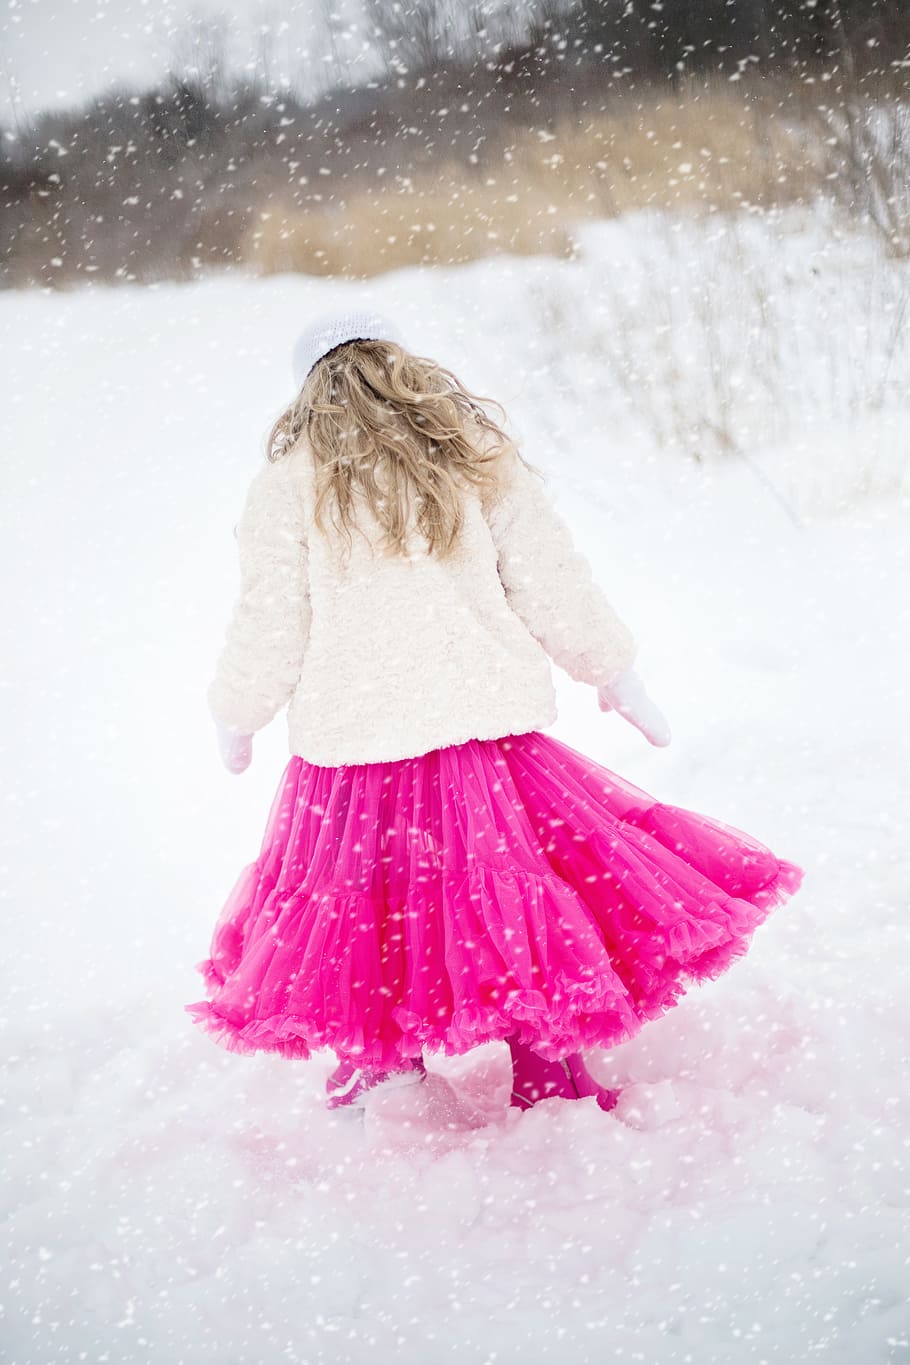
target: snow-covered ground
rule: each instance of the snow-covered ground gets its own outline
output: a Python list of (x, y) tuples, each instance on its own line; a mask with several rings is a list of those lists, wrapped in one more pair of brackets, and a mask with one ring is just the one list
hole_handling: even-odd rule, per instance
[[(3, 1359), (21, 1365), (68, 1361), (185, 1365), (643, 1362), (647, 1365), (873, 1365), (910, 1360), (907, 1038), (910, 1034), (907, 787), (908, 541), (906, 373), (897, 295), (871, 296), (900, 270), (875, 263), (875, 247), (795, 223), (748, 227), (779, 319), (794, 319), (805, 354), (762, 359), (762, 373), (787, 377), (767, 403), (765, 439), (754, 428), (760, 400), (741, 366), (751, 423), (732, 455), (697, 466), (673, 446), (673, 413), (707, 411), (705, 364), (648, 363), (648, 300), (633, 291), (655, 283), (653, 221), (587, 225), (578, 261), (498, 259), (444, 271), (403, 271), (360, 286), (323, 280), (231, 277), (191, 286), (0, 297), (4, 349), (2, 566), (5, 1113)], [(656, 750), (557, 670), (562, 715), (553, 732), (657, 795), (739, 825), (806, 868), (804, 888), (758, 931), (748, 957), (592, 1067), (625, 1090), (615, 1113), (554, 1100), (525, 1115), (508, 1108), (505, 1049), (434, 1061), (427, 1089), (389, 1097), (360, 1120), (321, 1107), (328, 1057), (307, 1063), (227, 1054), (193, 1026), (182, 1005), (203, 995), (195, 970), (232, 881), (254, 856), (287, 754), (283, 717), (256, 739), (253, 767), (239, 779), (221, 769), (203, 696), (236, 588), (234, 525), (270, 419), (289, 395), (288, 344), (308, 314), (356, 297), (398, 314), (416, 349), (439, 357), (481, 393), (500, 399), (641, 646), (639, 667), (675, 729), (671, 748)], [(729, 323), (693, 329), (680, 357), (721, 354), (722, 369), (763, 346), (730, 299), (707, 292)], [(692, 273), (710, 280), (719, 250), (694, 229), (682, 253)], [(633, 385), (627, 394), (605, 340), (618, 317)]]

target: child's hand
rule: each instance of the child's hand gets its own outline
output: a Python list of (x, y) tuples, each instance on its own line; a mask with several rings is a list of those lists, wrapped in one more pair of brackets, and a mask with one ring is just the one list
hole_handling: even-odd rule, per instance
[(601, 686), (597, 690), (599, 708), (603, 711), (614, 710), (639, 730), (651, 744), (662, 748), (670, 743), (671, 735), (668, 723), (660, 710), (649, 697), (638, 674), (630, 667), (624, 670), (607, 686)]
[(252, 736), (237, 731), (231, 730), (216, 718), (215, 723), (218, 742), (224, 766), (232, 773), (239, 774), (246, 770), (251, 762), (252, 754)]

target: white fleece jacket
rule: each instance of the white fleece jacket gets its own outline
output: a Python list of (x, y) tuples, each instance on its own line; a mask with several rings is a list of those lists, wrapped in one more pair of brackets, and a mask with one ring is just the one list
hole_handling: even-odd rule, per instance
[(412, 532), (409, 556), (383, 557), (376, 548), (382, 530), (362, 500), (347, 566), (313, 522), (314, 470), (312, 454), (305, 440), (290, 456), (265, 466), (254, 476), (237, 529), (241, 588), (207, 697), (211, 712), (228, 727), (251, 734), (265, 726), (287, 702), (289, 749), (313, 764), (329, 766), (401, 759), (474, 738), (493, 738), (548, 727), (558, 716), (550, 658), (576, 680), (594, 685), (607, 684), (635, 658), (635, 641), (602, 592), (538, 476), (513, 456), (503, 465), (503, 479), (492, 499), (466, 486), (464, 523), (456, 554), (448, 560), (427, 555), (423, 538)]

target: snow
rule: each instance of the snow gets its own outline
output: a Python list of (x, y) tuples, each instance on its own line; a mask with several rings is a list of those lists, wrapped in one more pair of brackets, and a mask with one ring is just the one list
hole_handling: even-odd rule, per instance
[[(404, 270), (367, 283), (232, 275), (192, 285), (0, 296), (5, 351), (3, 565), (5, 573), (3, 893), (7, 907), (4, 1359), (24, 1365), (67, 1359), (163, 1365), (275, 1365), (279, 1362), (589, 1362), (875, 1365), (909, 1358), (906, 1043), (908, 1035), (907, 666), (908, 616), (905, 357), (845, 283), (890, 270), (871, 243), (801, 220), (750, 224), (752, 258), (770, 280), (774, 308), (813, 332), (803, 349), (802, 404), (783, 383), (763, 436), (698, 465), (656, 428), (601, 351), (617, 277), (633, 292), (659, 222), (587, 224), (577, 261), (501, 258), (447, 270)], [(194, 1028), (182, 1005), (203, 996), (195, 970), (234, 878), (254, 856), (286, 756), (283, 718), (255, 739), (253, 767), (240, 779), (221, 770), (202, 696), (235, 590), (234, 526), (270, 420), (290, 394), (289, 343), (313, 310), (356, 301), (396, 313), (420, 352), (437, 355), (479, 392), (503, 400), (529, 458), (543, 467), (601, 581), (640, 639), (639, 669), (675, 731), (669, 749), (654, 749), (560, 672), (557, 734), (655, 794), (744, 828), (807, 869), (803, 889), (757, 932), (749, 956), (591, 1068), (624, 1091), (616, 1112), (553, 1100), (526, 1114), (510, 1109), (504, 1048), (431, 1061), (427, 1087), (378, 1098), (363, 1117), (324, 1111), (321, 1089), (331, 1061), (232, 1056)], [(828, 408), (830, 366), (863, 327), (863, 372), (884, 382), (857, 381), (850, 404)], [(647, 393), (676, 412), (699, 410), (704, 368), (694, 364), (670, 395), (670, 369)], [(714, 269), (713, 244), (695, 226), (681, 249), (695, 279)], [(742, 316), (725, 295), (715, 341), (736, 359)]]

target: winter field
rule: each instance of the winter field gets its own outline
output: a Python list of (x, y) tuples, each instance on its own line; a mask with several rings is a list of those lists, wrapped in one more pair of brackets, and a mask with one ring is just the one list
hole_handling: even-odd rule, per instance
[[(192, 285), (2, 294), (4, 658), (5, 1146), (2, 1359), (16, 1365), (106, 1361), (116, 1365), (442, 1364), (877, 1365), (910, 1361), (910, 1210), (908, 734), (908, 267), (887, 260), (876, 241), (790, 215), (691, 225), (646, 216), (582, 225), (577, 260), (502, 257), (448, 269), (406, 269), (360, 285), (324, 279), (228, 276)], [(639, 668), (675, 731), (671, 747), (657, 751), (557, 669), (560, 737), (658, 796), (745, 828), (806, 869), (804, 888), (758, 930), (748, 957), (591, 1067), (624, 1093), (615, 1112), (553, 1100), (524, 1115), (509, 1108), (506, 1048), (431, 1061), (428, 1086), (377, 1101), (362, 1118), (322, 1109), (329, 1056), (308, 1062), (228, 1054), (195, 1028), (182, 1006), (204, 996), (195, 968), (234, 880), (255, 855), (287, 754), (283, 716), (256, 739), (253, 767), (238, 779), (221, 769), (203, 696), (236, 591), (234, 526), (270, 420), (290, 395), (289, 344), (310, 313), (360, 298), (398, 316), (416, 351), (437, 356), (479, 393), (499, 399), (640, 645)]]

